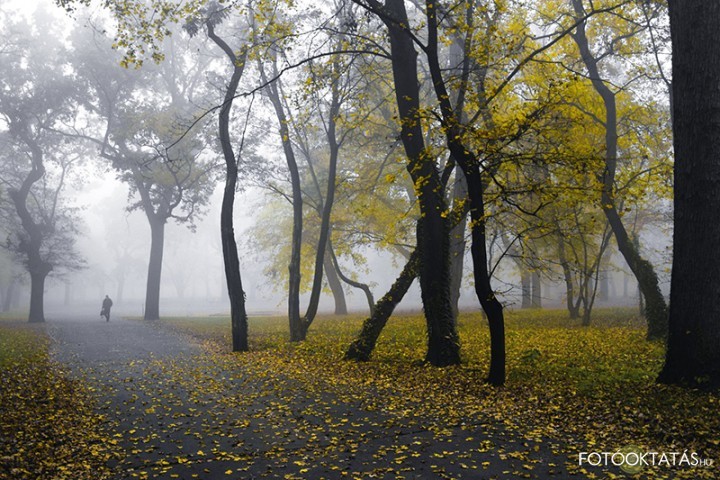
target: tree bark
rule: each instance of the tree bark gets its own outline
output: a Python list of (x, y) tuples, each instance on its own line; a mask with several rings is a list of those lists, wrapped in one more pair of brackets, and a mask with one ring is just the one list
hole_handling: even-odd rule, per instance
[(370, 315), (372, 315), (374, 310), (375, 304), (372, 293), (368, 285), (351, 279), (344, 274), (341, 269), (331, 244), (328, 245), (328, 250), (331, 257), (333, 268), (342, 281), (355, 288), (361, 289), (364, 293), (368, 302)]
[(162, 270), (162, 264), (164, 244), (164, 238), (165, 220), (161, 218), (157, 218), (148, 213), (148, 217), (151, 230), (151, 246), (147, 277), (146, 290), (145, 312), (144, 317), (145, 320), (157, 320), (160, 318), (159, 311), (159, 304)]
[(720, 223), (717, 218), (720, 207), (720, 79), (720, 2), (669, 0), (670, 22), (673, 51), (672, 61), (673, 77), (675, 177), (674, 188), (674, 238), (668, 342), (665, 363), (659, 378), (661, 383), (720, 388), (720, 273)]
[(238, 172), (237, 162), (231, 141), (229, 131), (230, 113), (237, 89), (244, 70), (246, 58), (245, 50), (238, 58), (228, 44), (215, 34), (212, 24), (207, 22), (208, 36), (222, 49), (233, 65), (233, 73), (225, 93), (224, 103), (219, 113), (219, 136), (226, 167), (226, 179), (221, 210), (221, 237), (226, 283), (231, 309), (232, 349), (236, 352), (248, 351), (248, 321), (245, 302), (245, 293), (243, 289), (233, 223), (234, 203)]
[(476, 294), (483, 309), (487, 316), (490, 333), (491, 353), (490, 366), (487, 381), (494, 385), (502, 385), (505, 381), (505, 337), (503, 307), (495, 295), (491, 285), (486, 243), (486, 221), (484, 199), (485, 188), (480, 170), (480, 162), (462, 142), (463, 133), (461, 129), (461, 124), (452, 105), (443, 77), (438, 58), (438, 49), (436, 4), (428, 0), (425, 4), (428, 24), (428, 44), (425, 50), (436, 96), (441, 108), (442, 122), (449, 151), (463, 171), (467, 181), (471, 220), (471, 250)]
[(542, 308), (542, 288), (541, 279), (540, 275), (538, 271), (533, 271), (531, 274), (531, 308)]
[[(462, 220), (450, 230), (450, 284), (451, 304), (453, 311), (453, 317), (456, 323), (459, 313), (459, 306), (458, 306), (462, 284), (466, 243), (465, 239), (466, 229), (465, 215)], [(453, 188), (453, 205), (463, 202), (467, 199), (467, 182), (461, 169), (456, 169), (456, 179)]]
[(302, 320), (303, 328), (306, 332), (317, 314), (322, 286), (323, 269), (326, 258), (326, 250), (330, 239), (331, 217), (336, 187), (336, 173), (340, 146), (337, 141), (336, 130), (340, 106), (340, 94), (338, 90), (338, 79), (340, 74), (337, 70), (337, 65), (333, 63), (333, 80), (331, 84), (332, 95), (330, 108), (328, 114), (326, 135), (329, 147), (329, 157), (327, 187), (322, 209), (320, 230), (316, 253), (316, 258), (312, 290), (306, 314)]
[(532, 279), (531, 274), (528, 270), (522, 263), (520, 260), (521, 291), (521, 309), (528, 309), (532, 307)]
[(29, 321), (31, 323), (40, 323), (45, 321), (44, 312), (44, 286), (46, 278), (51, 269), (45, 265), (39, 265), (35, 267), (30, 266), (31, 292), (30, 300)]
[(608, 272), (601, 270), (599, 273), (599, 280), (598, 299), (603, 302), (606, 302), (610, 300), (610, 286)]
[[(472, 61), (466, 53), (472, 46), (472, 30), (474, 21), (475, 7), (474, 0), (468, 4), (466, 12), (467, 32), (458, 33), (449, 48), (449, 66), (452, 70), (452, 74), (460, 79), (460, 85), (454, 92), (455, 113), (462, 121), (466, 120), (464, 112), (465, 100), (467, 96)], [(451, 303), (453, 310), (453, 317), (456, 323), (459, 315), (459, 302), (463, 280), (465, 253), (467, 245), (466, 239), (467, 219), (468, 208), (463, 208), (463, 214), (461, 220), (450, 230), (450, 281)], [(461, 168), (454, 168), (455, 174), (452, 195), (453, 209), (457, 211), (460, 204), (467, 201), (468, 193), (467, 182)], [(457, 160), (450, 156), (447, 164), (456, 165)]]
[(5, 296), (3, 297), (3, 301), (2, 312), (8, 312), (11, 308), (16, 288), (17, 288), (18, 280), (14, 277), (12, 277), (5, 291)]
[(394, 310), (407, 292), (418, 273), (419, 268), (419, 252), (414, 250), (400, 274), (387, 293), (375, 305), (370, 316), (364, 321), (361, 331), (345, 353), (345, 360), (368, 361), (380, 334)]
[(45, 321), (44, 314), (44, 283), (47, 276), (52, 269), (52, 265), (42, 259), (41, 248), (44, 236), (44, 231), (48, 226), (35, 221), (27, 206), (27, 202), (32, 186), (45, 176), (44, 157), (43, 152), (40, 146), (27, 130), (28, 126), (24, 122), (20, 122), (19, 135), (31, 151), (31, 168), (18, 190), (10, 190), (9, 194), (27, 237), (20, 240), (20, 249), (25, 255), (27, 259), (27, 266), (31, 281), (31, 295), (28, 322), (33, 323), (40, 323)]
[(117, 303), (122, 303), (124, 293), (125, 283), (125, 267), (122, 259), (120, 259), (121, 264), (116, 270), (115, 279), (117, 283), (117, 287), (115, 297)]
[(574, 303), (575, 295), (573, 275), (567, 257), (565, 247), (565, 240), (558, 223), (556, 233), (558, 245), (558, 260), (562, 268), (566, 291), (566, 304), (570, 319), (577, 319), (579, 316), (579, 306)]
[[(291, 242), (291, 256), (288, 268), (289, 272), (288, 299), (288, 313), (290, 336), (292, 342), (302, 341), (306, 338), (307, 328), (300, 312), (301, 254), (303, 222), (303, 203), (300, 174), (293, 147), (290, 138), (290, 133), (286, 116), (279, 91), (277, 81), (269, 83), (261, 67), (263, 82), (267, 84), (267, 92), (276, 113), (284, 153), (290, 174), (292, 193), (293, 223)], [(276, 63), (272, 64), (276, 69)]]
[(408, 160), (407, 169), (413, 180), (417, 193), (421, 216), (418, 222), (417, 247), (420, 257), (420, 267), (419, 272), (422, 298), (428, 333), (426, 361), (436, 366), (446, 366), (460, 363), (460, 346), (450, 301), (449, 232), (443, 186), (433, 161), (428, 155), (424, 143), (419, 99), (420, 95), (417, 70), (417, 55), (411, 38), (405, 28), (409, 23), (403, 0), (386, 0), (385, 7), (390, 17), (383, 17), (389, 33), (391, 46), (391, 58), (396, 98), (401, 124), (401, 137)]
[(333, 265), (329, 250), (325, 252), (324, 270), (327, 281), (332, 293), (335, 305), (334, 314), (337, 315), (347, 315), (348, 311), (344, 292), (336, 270)]
[(490, 367), (487, 380), (492, 385), (503, 385), (505, 381), (505, 336), (503, 308), (496, 296), (490, 282), (486, 245), (484, 197), (482, 180), (478, 166), (466, 165), (469, 171), (468, 181), (471, 209), (471, 215), (472, 227), (471, 231), (472, 241), (471, 248), (476, 295), (487, 317), (490, 332), (491, 352)]

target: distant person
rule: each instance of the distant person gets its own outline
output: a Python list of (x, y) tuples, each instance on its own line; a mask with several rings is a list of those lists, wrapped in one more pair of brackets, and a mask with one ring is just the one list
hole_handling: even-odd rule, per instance
[(112, 300), (110, 299), (108, 295), (106, 295), (102, 303), (102, 308), (100, 314), (100, 315), (105, 317), (107, 322), (109, 322), (110, 315), (110, 311), (113, 304)]

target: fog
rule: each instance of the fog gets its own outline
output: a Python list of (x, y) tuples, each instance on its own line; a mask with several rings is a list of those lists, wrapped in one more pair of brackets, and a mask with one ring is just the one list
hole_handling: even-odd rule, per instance
[[(87, 265), (82, 270), (55, 278), (51, 276), (47, 284), (46, 311), (49, 318), (56, 314), (99, 312), (101, 301), (107, 293), (114, 301), (113, 311), (120, 315), (143, 316), (144, 308), (148, 258), (150, 250), (150, 229), (145, 215), (140, 211), (127, 212), (128, 188), (109, 174), (99, 174), (89, 182), (86, 190), (75, 193), (77, 204), (85, 206), (82, 218), (83, 233), (77, 245)], [(205, 215), (197, 221), (195, 231), (171, 222), (167, 225), (161, 288), (161, 314), (167, 316), (206, 315), (230, 315), (220, 239), (219, 217), (222, 185), (218, 185)], [(240, 252), (243, 283), (247, 298), (249, 315), (280, 315), (286, 312), (286, 284), (273, 284), (264, 271), (271, 264), (267, 254), (250, 248), (247, 236), (252, 235), (253, 209), (242, 207), (257, 205), (265, 193), (256, 190), (238, 194), (235, 221), (235, 230)], [(403, 265), (404, 260), (385, 252), (367, 250), (369, 282), (377, 298), (390, 287)], [(368, 311), (364, 294), (345, 288), (349, 310), (359, 312)], [(400, 305), (400, 309), (414, 311), (421, 308), (420, 293), (416, 283)], [(321, 299), (321, 312), (331, 313), (334, 307), (332, 296), (326, 292)], [(28, 301), (28, 292), (23, 292), (19, 307)], [(301, 299), (307, 301), (307, 291)]]
[[(150, 223), (142, 208), (127, 209), (141, 201), (137, 186), (129, 190), (128, 179), (137, 180), (137, 172), (127, 165), (129, 158), (164, 150), (165, 167), (173, 162), (172, 155), (189, 157), (192, 164), (215, 171), (222, 161), (217, 142), (215, 109), (220, 103), (227, 67), (206, 40), (189, 38), (178, 30), (177, 58), (154, 66), (149, 61), (142, 69), (112, 70), (101, 56), (110, 54), (108, 49), (81, 53), (77, 44), (70, 51), (78, 56), (76, 65), (64, 65), (59, 75), (67, 77), (97, 68), (88, 85), (111, 70), (117, 77), (94, 89), (98, 92), (108, 85), (130, 85), (125, 97), (92, 100), (74, 113), (75, 126), (63, 118), (53, 124), (67, 135), (92, 140), (81, 154), (62, 151), (57, 157), (80, 156), (62, 198), (77, 210), (75, 247), (83, 263), (68, 271), (53, 269), (45, 285), (45, 310), (48, 318), (73, 312), (99, 312), (102, 298), (109, 294), (119, 315), (144, 316), (151, 233)], [(238, 96), (233, 124), (234, 143), (245, 147), (240, 163), (242, 187), (235, 200), (235, 236), (239, 250), (241, 272), (249, 315), (283, 315), (287, 310), (287, 253), (277, 246), (289, 243), (291, 210), (288, 181), (278, 126), (267, 98)], [(192, 217), (191, 224), (166, 220), (160, 294), (160, 315), (229, 315), (229, 308), (220, 237), (220, 212), (224, 176), (220, 173), (208, 177), (208, 203), (186, 206)], [(340, 257), (346, 275), (369, 285), (377, 301), (391, 286), (406, 261), (391, 244), (393, 240), (407, 251), (414, 241), (414, 191), (404, 167), (404, 157), (396, 142), (389, 148), (395, 125), (383, 125), (374, 132), (361, 131), (357, 145), (368, 145), (367, 164), (355, 165), (354, 152), (341, 155), (339, 189), (364, 176), (390, 179), (382, 186), (389, 217), (397, 207), (398, 219), (386, 219), (373, 241), (349, 241)], [(491, 222), (490, 265), (498, 297), (507, 308), (519, 308), (524, 287), (516, 258), (533, 258), (523, 267), (525, 274), (538, 272), (542, 291), (536, 294), (543, 307), (563, 307), (566, 292), (558, 262), (541, 253), (514, 255), (502, 242), (515, 241), (513, 227)], [(638, 286), (611, 239), (599, 272), (590, 285), (598, 291), (597, 305), (638, 305)], [(309, 178), (321, 184), (327, 159), (319, 119), (313, 129), (297, 132), (296, 148), (306, 156), (304, 195), (308, 204), (322, 204), (322, 193), (313, 194)], [(667, 295), (670, 264), (668, 218), (653, 220), (638, 228), (638, 245), (659, 271), (661, 289)], [(69, 35), (72, 19), (51, 8), (52, 1), (2, 3), (5, 10), (38, 15), (37, 22), (48, 21)], [(468, 231), (459, 306), (467, 311), (480, 308), (473, 287), (469, 248), (470, 240)], [(383, 208), (360, 196), (367, 187), (361, 184), (348, 194), (345, 214), (368, 210), (381, 217)], [(116, 99), (124, 99), (130, 112), (121, 120), (132, 126), (114, 133), (103, 115), (117, 107)], [(23, 311), (31, 298), (26, 274), (9, 302), (12, 310)], [(125, 133), (137, 149), (110, 159), (107, 145)], [(350, 311), (367, 312), (367, 302), (361, 291), (343, 286)], [(96, 24), (85, 19), (71, 35), (95, 41), (102, 36)], [(419, 311), (422, 307), (417, 281), (399, 306), (400, 310)], [(321, 297), (320, 311), (331, 313), (335, 304), (326, 286)], [(322, 116), (322, 85), (317, 105), (292, 113)], [(282, 78), (298, 91), (304, 80), (294, 71)], [(320, 215), (306, 214), (305, 231), (317, 230)], [(163, 167), (140, 165), (164, 182), (168, 172), (157, 172)], [(0, 131), (9, 138), (13, 120), (8, 114)], [(57, 166), (48, 168), (48, 178), (59, 178), (61, 160), (55, 159)], [(289, 106), (306, 99), (306, 94), (285, 97)], [(302, 255), (313, 257), (312, 237)], [(394, 231), (401, 224), (408, 224), (404, 237)], [(29, 60), (17, 63), (16, 70), (25, 70)], [(22, 261), (14, 258), (15, 269), (22, 270)], [(176, 99), (178, 88), (189, 98)], [(206, 121), (191, 129), (198, 116)], [(17, 188), (7, 179), (7, 192)], [(313, 277), (307, 266), (302, 278)], [(309, 292), (304, 292), (301, 301), (306, 305)], [(126, 131), (137, 127), (134, 138)], [(41, 79), (27, 80), (34, 87)], [(362, 172), (369, 165), (377, 171)], [(242, 88), (258, 88), (252, 82)], [(7, 23), (18, 19), (8, 14)], [(176, 68), (174, 75), (163, 68)], [(669, 210), (660, 200), (661, 211)], [(7, 277), (3, 287), (9, 294)], [(29, 28), (36, 37), (44, 36)], [(6, 38), (7, 46), (16, 40)]]
[[(74, 195), (78, 205), (83, 205), (82, 232), (77, 245), (86, 263), (85, 268), (58, 278), (51, 275), (46, 286), (46, 313), (49, 319), (59, 315), (99, 313), (101, 301), (107, 293), (113, 300), (115, 314), (140, 317), (144, 312), (148, 257), (150, 249), (150, 229), (145, 215), (140, 211), (127, 212), (128, 188), (111, 173), (99, 173), (90, 168), (93, 179)], [(189, 316), (230, 315), (221, 251), (219, 222), (221, 184), (217, 186), (206, 214), (197, 221), (195, 231), (172, 222), (167, 225), (162, 274), (160, 311), (162, 316)], [(253, 248), (249, 239), (256, 221), (253, 214), (266, 193), (255, 190), (238, 194), (235, 219), (236, 235), (240, 251), (241, 271), (250, 316), (287, 314), (286, 282), (274, 283), (264, 271), (272, 265), (268, 253)], [(600, 295), (597, 306), (637, 306), (639, 301), (637, 283), (617, 252), (613, 252), (612, 259), (603, 275), (607, 280), (607, 297)], [(356, 276), (370, 285), (376, 300), (388, 290), (405, 263), (401, 256), (367, 248), (362, 252), (367, 259), (366, 276)], [(657, 230), (645, 232), (643, 243), (652, 254), (651, 260), (662, 268), (660, 272), (662, 289), (666, 295), (669, 288), (669, 233)], [(521, 294), (519, 274), (508, 259), (501, 260), (496, 276), (500, 297), (507, 308), (519, 308)], [(558, 275), (543, 277), (543, 307), (562, 308), (565, 292)], [(466, 256), (464, 281), (459, 304), (464, 311), (480, 310), (473, 288), (468, 252)], [(346, 301), (351, 312), (367, 313), (367, 302), (362, 292), (345, 286)], [(419, 285), (415, 282), (398, 307), (399, 311), (419, 311), (422, 307)], [(321, 297), (321, 313), (332, 313), (334, 306), (332, 295), (326, 290)], [(30, 297), (25, 287), (14, 303), (16, 309), (24, 310)], [(306, 291), (301, 298), (305, 304), (309, 296)]]
[[(81, 234), (77, 239), (77, 249), (85, 264), (79, 271), (64, 274), (59, 278), (51, 273), (46, 284), (45, 307), (49, 319), (55, 315), (99, 311), (101, 301), (107, 293), (114, 301), (114, 311), (122, 315), (143, 316), (148, 258), (150, 250), (150, 229), (144, 213), (140, 211), (127, 212), (128, 187), (110, 175), (93, 177), (87, 184), (87, 190), (75, 192), (75, 203), (83, 209), (80, 222)], [(219, 187), (213, 195), (206, 214), (197, 221), (195, 231), (171, 222), (167, 225), (161, 284), (161, 315), (228, 315), (229, 311), (220, 240), (219, 215), (220, 210)], [(243, 210), (243, 206), (256, 205), (263, 194), (256, 191), (239, 194), (236, 201), (235, 231), (240, 250), (242, 275), (250, 315), (283, 313), (286, 308), (285, 284), (273, 284), (263, 272), (270, 264), (267, 253), (250, 248), (246, 236), (251, 235), (254, 222), (252, 209)], [(368, 269), (371, 273), (369, 281), (378, 297), (389, 287), (402, 266), (401, 259), (368, 249)], [(346, 289), (348, 306), (357, 311), (368, 310), (364, 296)], [(24, 281), (13, 303), (14, 309), (24, 310), (29, 300), (28, 283)], [(415, 286), (408, 294), (401, 307), (412, 310), (420, 307), (419, 292)], [(331, 311), (333, 307), (331, 296), (322, 295), (321, 311)]]

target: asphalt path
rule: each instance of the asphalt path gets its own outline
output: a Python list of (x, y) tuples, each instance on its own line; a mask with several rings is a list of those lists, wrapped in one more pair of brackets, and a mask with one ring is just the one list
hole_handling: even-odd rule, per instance
[(449, 425), (439, 430), (435, 421), (418, 418), (408, 424), (392, 412), (367, 411), (361, 403), (337, 398), (328, 393), (308, 392), (278, 373), (260, 377), (238, 370), (230, 354), (211, 353), (188, 337), (163, 327), (161, 323), (111, 318), (110, 323), (99, 317), (54, 318), (46, 325), (53, 342), (53, 356), (95, 393), (98, 411), (104, 416), (107, 436), (117, 442), (125, 458), (112, 463), (117, 479), (146, 478), (150, 479), (347, 478), (470, 478), (475, 479), (566, 478), (567, 455), (554, 453), (561, 448), (550, 440), (509, 432), (491, 421), (471, 420), (462, 425)]

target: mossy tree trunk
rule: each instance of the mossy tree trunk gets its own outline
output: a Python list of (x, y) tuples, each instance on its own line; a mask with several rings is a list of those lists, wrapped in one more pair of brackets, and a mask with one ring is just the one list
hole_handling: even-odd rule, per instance
[(396, 307), (407, 292), (418, 273), (419, 267), (419, 254), (415, 249), (400, 274), (386, 294), (375, 305), (370, 316), (364, 321), (361, 331), (349, 347), (345, 354), (346, 359), (361, 361), (368, 361), (379, 336)]

